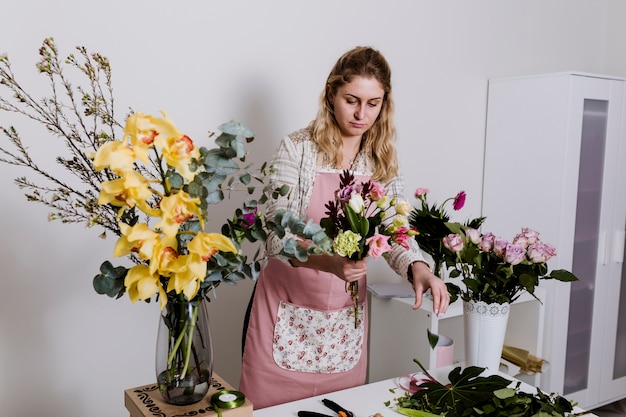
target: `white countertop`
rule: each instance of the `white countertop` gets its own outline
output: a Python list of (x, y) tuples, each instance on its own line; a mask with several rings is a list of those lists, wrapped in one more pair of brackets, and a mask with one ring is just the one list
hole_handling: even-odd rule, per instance
[(326, 398), (335, 402), (350, 411), (354, 412), (356, 416), (361, 417), (372, 416), (377, 413), (379, 413), (386, 417), (391, 416), (399, 416), (400, 414), (389, 408), (384, 405), (384, 401), (390, 401), (394, 398), (403, 394), (402, 390), (398, 388), (395, 395), (389, 390), (397, 387), (394, 379), (389, 379), (327, 394), (317, 396), (261, 409), (253, 412), (253, 417), (286, 417), (297, 416), (297, 411), (314, 411), (332, 416), (337, 414), (323, 405), (321, 400)]

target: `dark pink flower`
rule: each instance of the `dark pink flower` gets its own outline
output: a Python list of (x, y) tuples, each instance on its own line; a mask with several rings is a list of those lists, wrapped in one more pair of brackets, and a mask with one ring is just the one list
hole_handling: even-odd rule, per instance
[(257, 211), (257, 207), (254, 207), (242, 215), (242, 219), (240, 223), (243, 227), (248, 228), (255, 224), (256, 217)]
[(455, 197), (453, 203), (453, 209), (457, 211), (459, 210), (464, 206), (466, 198), (466, 194), (464, 191), (460, 191)]
[(412, 237), (409, 233), (409, 229), (407, 227), (403, 226), (397, 229), (393, 234), (393, 238), (392, 240), (398, 244), (406, 249), (410, 249), (410, 245), (409, 242)]

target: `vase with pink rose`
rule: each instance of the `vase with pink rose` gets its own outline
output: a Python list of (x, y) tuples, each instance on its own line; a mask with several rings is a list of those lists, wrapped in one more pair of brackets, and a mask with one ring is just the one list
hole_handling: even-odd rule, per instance
[(540, 240), (538, 232), (529, 228), (523, 228), (511, 241), (497, 236), (490, 232), (482, 233), (477, 229), (449, 222), (447, 226), (451, 232), (442, 239), (442, 243), (448, 254), (447, 265), (450, 269), (450, 279), (461, 278), (462, 286), (451, 282), (447, 283), (452, 302), (461, 297), (464, 305), (465, 343), (465, 359), (466, 365), (485, 367), (494, 372), (498, 370), (507, 325), (510, 305), (525, 291), (536, 298), (535, 291), (541, 280), (553, 279), (563, 282), (571, 282), (578, 279), (571, 272), (561, 269), (549, 271), (547, 262), (557, 254), (553, 246)]

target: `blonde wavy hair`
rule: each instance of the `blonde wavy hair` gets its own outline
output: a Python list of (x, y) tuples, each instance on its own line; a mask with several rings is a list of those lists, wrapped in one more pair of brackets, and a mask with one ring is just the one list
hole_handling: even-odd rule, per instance
[(354, 77), (360, 77), (373, 78), (379, 81), (385, 93), (380, 114), (370, 129), (363, 135), (362, 148), (374, 167), (372, 180), (385, 183), (390, 180), (398, 174), (398, 163), (395, 145), (396, 139), (396, 131), (393, 119), (394, 106), (391, 88), (391, 70), (386, 60), (380, 52), (370, 47), (356, 47), (341, 56), (329, 74), (326, 84), (319, 101), (319, 109), (315, 120), (311, 122), (310, 127), (312, 134), (312, 140), (320, 147), (324, 163), (340, 166), (343, 156), (341, 152), (342, 139), (340, 130), (336, 121), (332, 105), (329, 100), (329, 96), (335, 95), (338, 89), (344, 85), (351, 82)]

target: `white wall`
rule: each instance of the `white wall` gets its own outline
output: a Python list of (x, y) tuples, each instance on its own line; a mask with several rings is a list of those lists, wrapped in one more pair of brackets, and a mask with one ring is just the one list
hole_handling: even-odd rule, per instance
[[(93, 2), (74, 0), (41, 1), (25, 0), (1, 5), (0, 53), (8, 53), (25, 85), (39, 95), (47, 93), (45, 81), (34, 71), (38, 48), (45, 37), (54, 36), (65, 55), (77, 44), (107, 55), (112, 63), (118, 115), (130, 107), (150, 114), (164, 108), (183, 131), (198, 139), (222, 122), (234, 118), (249, 126), (258, 136), (252, 148), (255, 161), (267, 160), (281, 136), (306, 124), (315, 114), (318, 95), (329, 69), (340, 54), (354, 46), (368, 44), (380, 49), (393, 66), (401, 164), (406, 175), (409, 196), (417, 186), (429, 187), (438, 202), (464, 188), (469, 196), (463, 216), (476, 216), (480, 210), (487, 79), (491, 77), (574, 70), (626, 76), (625, 39), (620, 23), (626, 16), (626, 8), (617, 0), (520, 0), (432, 1), (320, 0), (312, 2), (239, 0), (174, 2), (158, 0)], [(47, 209), (25, 201), (13, 178), (31, 173), (0, 163), (0, 185), (3, 191), (0, 222), (1, 289), (0, 294), (0, 411), (5, 416), (124, 416), (123, 389), (153, 382), (153, 358), (158, 309), (154, 303), (132, 305), (126, 297), (117, 301), (94, 293), (91, 281), (102, 261), (111, 257), (114, 240), (98, 240), (98, 231), (46, 221)], [(250, 281), (233, 287), (221, 287), (211, 306), (217, 372), (236, 386), (238, 382), (242, 316), (252, 287)], [(28, 121), (0, 112), (0, 125), (15, 125), (37, 155), (47, 159), (43, 166), (53, 166), (52, 157), (62, 151), (62, 146)], [(371, 264), (371, 280), (392, 280), (386, 265)], [(218, 221), (228, 215), (228, 210), (214, 211)]]

